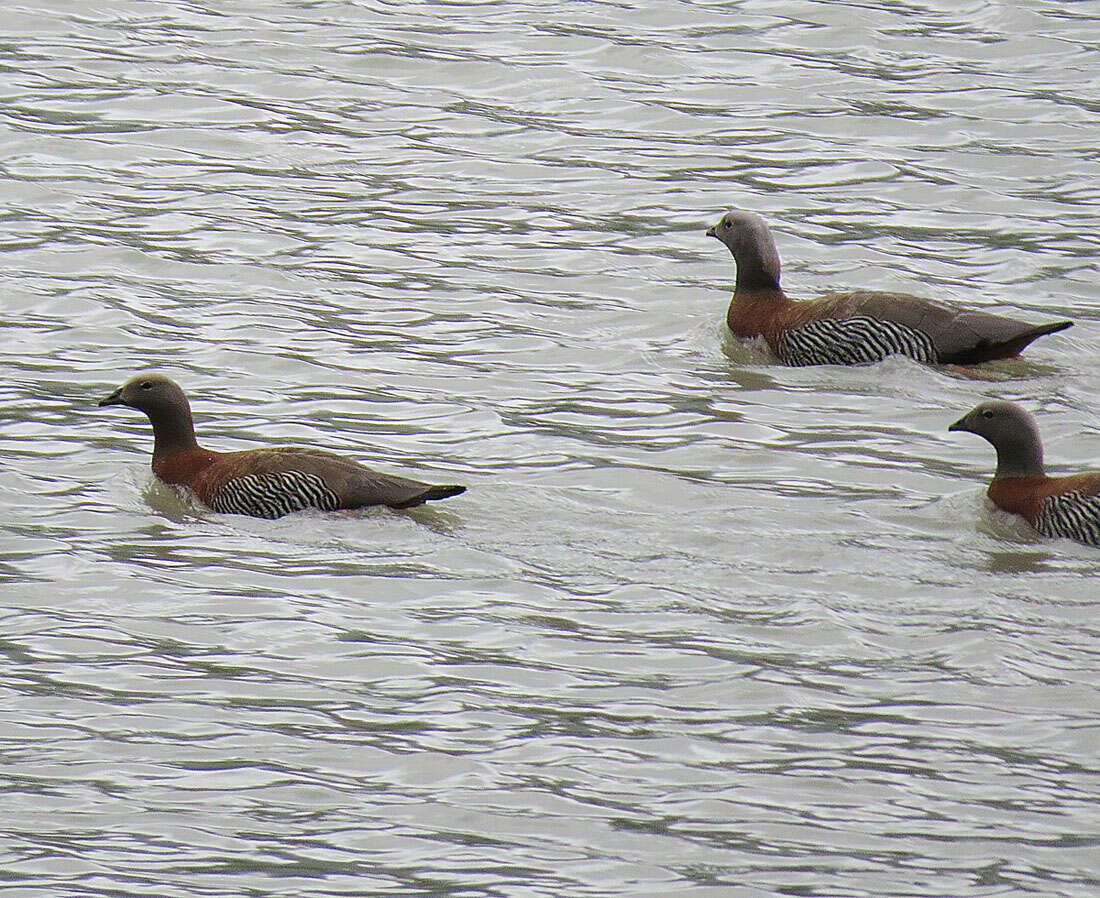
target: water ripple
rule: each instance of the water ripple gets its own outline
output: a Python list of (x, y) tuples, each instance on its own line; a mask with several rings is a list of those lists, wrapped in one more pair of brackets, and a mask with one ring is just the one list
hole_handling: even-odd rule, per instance
[[(1084, 4), (719, 2), (259, 3), (231, 10), (113, 0), (96, 9), (7, 10), (0, 138), (0, 256), (3, 270), (0, 580), (4, 583), (0, 744), (6, 763), (5, 881), (22, 894), (255, 895), (1093, 895), (1096, 890), (1096, 551), (1036, 535), (983, 502), (992, 451), (944, 428), (983, 395), (1023, 401), (1040, 415), (1050, 466), (1059, 473), (1095, 465), (1097, 284), (1096, 17)], [(1078, 325), (973, 378), (896, 359), (862, 369), (780, 369), (762, 345), (732, 340), (720, 323), (735, 271), (705, 228), (731, 205), (760, 211), (772, 224), (793, 296), (857, 287), (921, 292), (1029, 318), (1073, 317)], [(273, 522), (217, 515), (151, 478), (151, 428), (138, 414), (94, 404), (137, 368), (163, 368), (188, 388), (202, 441), (218, 449), (301, 441), (387, 468), (468, 483), (468, 494), (432, 509), (296, 515)]]

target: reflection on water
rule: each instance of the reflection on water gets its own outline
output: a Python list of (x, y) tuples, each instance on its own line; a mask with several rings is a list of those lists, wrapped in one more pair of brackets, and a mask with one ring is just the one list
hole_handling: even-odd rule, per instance
[[(1096, 550), (1042, 540), (986, 508), (981, 492), (994, 464), (987, 446), (945, 432), (981, 396), (1020, 400), (1038, 415), (1054, 473), (1094, 466), (1098, 436), (1095, 95), (1097, 17), (1083, 4), (885, 6), (742, 3), (253, 4), (246, 10), (112, 0), (93, 9), (7, 10), (1, 234), (3, 286), (0, 576), (3, 581), (8, 878), (27, 894), (657, 894), (1093, 895), (1095, 862)], [(731, 206), (760, 211), (774, 228), (792, 296), (859, 287), (935, 295), (1037, 320), (1071, 316), (1078, 325), (974, 376), (893, 359), (872, 367), (786, 369), (722, 331), (733, 261), (703, 230)], [(470, 490), (443, 509), (295, 515), (273, 522), (211, 514), (151, 479), (147, 421), (102, 413), (95, 400), (138, 368), (162, 368), (191, 394), (201, 440), (217, 449), (292, 442), (322, 446), (382, 468), (468, 483)]]

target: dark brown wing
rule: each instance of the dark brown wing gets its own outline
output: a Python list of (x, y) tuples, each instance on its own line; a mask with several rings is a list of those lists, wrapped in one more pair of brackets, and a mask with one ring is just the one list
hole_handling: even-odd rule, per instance
[(875, 291), (856, 291), (847, 293), (833, 294), (811, 301), (817, 310), (816, 317), (845, 318), (860, 315), (888, 320), (922, 331), (932, 339), (942, 363), (969, 364), (1014, 356), (1038, 337), (1070, 327), (1072, 322), (1064, 321), (1035, 325), (998, 315), (970, 309), (960, 308), (909, 294)]
[[(218, 508), (220, 495), (227, 493), (243, 496), (241, 503), (263, 492), (269, 505), (279, 499), (271, 493), (281, 491), (303, 494), (288, 500), (287, 508), (299, 501), (299, 507), (327, 507), (334, 498), (337, 508), (355, 508), (374, 505), (385, 505), (395, 508), (411, 507), (429, 500), (446, 498), (463, 492), (465, 487), (454, 485), (435, 485), (372, 470), (352, 460), (321, 450), (293, 447), (278, 447), (220, 454), (215, 463), (202, 472), (194, 490), (212, 507)], [(297, 477), (273, 477), (267, 475), (301, 475)], [(326, 495), (317, 501), (317, 490)]]

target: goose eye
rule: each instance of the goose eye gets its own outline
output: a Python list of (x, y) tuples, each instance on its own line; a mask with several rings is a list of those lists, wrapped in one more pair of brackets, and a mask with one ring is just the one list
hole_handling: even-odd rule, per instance
[(987, 419), (991, 419), (994, 415), (993, 410), (986, 410), (982, 412), (982, 417)]
[(153, 388), (153, 383), (150, 381), (145, 381), (140, 384), (140, 389), (145, 390), (149, 390)]

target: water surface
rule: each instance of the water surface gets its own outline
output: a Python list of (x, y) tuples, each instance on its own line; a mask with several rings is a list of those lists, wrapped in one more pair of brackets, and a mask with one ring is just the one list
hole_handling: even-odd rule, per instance
[[(983, 506), (991, 448), (945, 426), (985, 396), (1021, 400), (1038, 415), (1054, 473), (1095, 466), (1100, 442), (1097, 107), (1100, 18), (1094, 3), (588, 2), (150, 4), (120, 1), (4, 11), (0, 273), (4, 277), (0, 449), (4, 801), (2, 892), (25, 895), (735, 895), (1093, 896), (1099, 887), (1097, 550), (1036, 538)], [(869, 367), (787, 369), (722, 333), (733, 260), (702, 232), (729, 206), (758, 210), (773, 226), (791, 295), (855, 286), (926, 293), (1037, 321), (1070, 316), (1078, 325), (973, 378), (896, 359)], [(94, 403), (140, 367), (163, 369), (190, 392), (202, 441), (216, 449), (295, 442), (328, 447), (387, 469), (470, 486), (466, 495), (412, 513), (300, 514), (272, 522), (208, 513), (152, 481), (147, 421)]]

